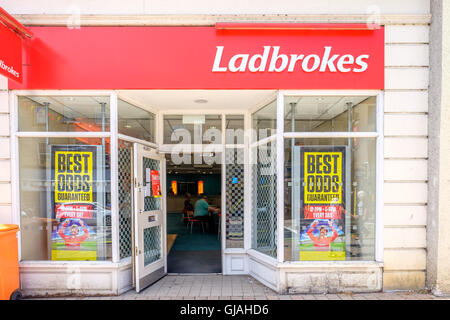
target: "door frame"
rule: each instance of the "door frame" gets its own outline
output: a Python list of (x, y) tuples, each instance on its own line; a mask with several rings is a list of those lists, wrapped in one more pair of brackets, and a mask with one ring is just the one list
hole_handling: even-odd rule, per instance
[[(226, 201), (225, 194), (225, 172), (226, 168), (224, 167), (225, 151), (225, 144), (218, 144), (211, 147), (210, 145), (206, 147), (207, 152), (204, 150), (206, 146), (198, 145), (185, 145), (182, 147), (184, 154), (188, 154), (191, 155), (195, 153), (201, 153), (214, 151), (215, 152), (220, 152), (221, 158), (222, 163), (220, 164), (221, 176), (220, 178), (221, 184), (220, 205), (222, 210), (225, 208)], [(220, 218), (220, 222), (221, 232), (220, 236), (221, 246), (221, 270), (220, 274), (224, 274), (225, 266), (225, 248), (226, 234), (225, 236), (226, 228), (225, 224), (226, 222), (226, 217), (223, 213)], [(160, 150), (159, 153), (165, 156), (171, 154), (175, 151), (171, 151), (166, 144), (166, 148), (163, 148), (163, 151)], [(167, 216), (167, 198), (165, 195), (165, 219)], [(167, 166), (166, 166), (163, 174), (166, 182), (167, 176)], [(168, 253), (166, 250), (166, 260)], [(166, 226), (165, 224), (167, 235), (167, 223)], [(209, 272), (204, 274), (210, 274)], [(167, 262), (166, 265), (167, 268)]]

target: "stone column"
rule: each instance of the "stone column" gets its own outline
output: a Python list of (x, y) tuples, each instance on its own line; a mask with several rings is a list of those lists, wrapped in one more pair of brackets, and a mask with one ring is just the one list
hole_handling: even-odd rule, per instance
[(450, 294), (450, 0), (431, 0), (432, 21), (430, 31), (430, 65), (429, 114), (429, 148), (428, 152), (429, 160), (428, 164), (429, 186), (428, 192), (429, 204), (427, 222), (427, 286), (436, 295)]

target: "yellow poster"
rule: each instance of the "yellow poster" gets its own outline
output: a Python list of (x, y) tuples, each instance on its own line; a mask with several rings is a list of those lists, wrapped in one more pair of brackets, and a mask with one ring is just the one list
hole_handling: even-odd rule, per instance
[(93, 174), (93, 152), (67, 151), (57, 151), (54, 153), (55, 173), (55, 203), (89, 203), (93, 201), (93, 192), (92, 188)]
[(300, 254), (300, 261), (330, 261), (346, 259), (345, 244), (345, 216), (344, 212), (345, 204), (345, 147), (339, 146), (329, 147), (321, 146), (302, 147), (301, 154), (302, 179), (304, 183), (301, 189), (300, 198), (304, 201), (301, 208)]
[(52, 178), (54, 182), (54, 187), (52, 187), (53, 209), (52, 249), (51, 254), (52, 260), (97, 260), (97, 243), (96, 239), (97, 213), (96, 193), (94, 180), (96, 176), (96, 146), (59, 146), (53, 145), (52, 150)]
[(304, 152), (304, 204), (342, 204), (342, 164), (343, 166), (342, 152)]

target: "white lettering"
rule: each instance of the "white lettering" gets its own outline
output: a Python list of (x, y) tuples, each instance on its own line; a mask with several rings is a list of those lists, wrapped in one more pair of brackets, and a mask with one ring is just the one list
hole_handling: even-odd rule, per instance
[(295, 67), (296, 62), (301, 60), (305, 57), (304, 56), (302, 53), (301, 55), (291, 54), (291, 58), (288, 69), (288, 72), (293, 72), (293, 71)]
[[(287, 56), (283, 54), (279, 55), (278, 54), (280, 47), (278, 46), (273, 46), (273, 51), (272, 56), (269, 67), (268, 71), (271, 72), (275, 71), (276, 72), (282, 72), (286, 67), (288, 63), (288, 59), (289, 60)], [(279, 59), (282, 59), (281, 64), (277, 69), (276, 65)]]
[(3, 60), (0, 60), (0, 68), (1, 68), (11, 74), (17, 78), (21, 77), (20, 76), (20, 73), (17, 71), (11, 66), (6, 65)]
[(207, 307), (195, 306), (191, 306), (190, 304), (186, 304), (188, 305), (186, 306), (181, 307), (180, 312), (181, 315), (205, 315), (209, 318), (211, 317), (214, 311), (214, 307)]
[[(248, 54), (237, 54), (232, 57), (229, 62), (228, 67), (231, 72), (244, 72), (246, 68), (249, 56)], [(236, 66), (236, 61), (239, 61), (237, 60), (241, 60), (239, 66)]]
[(367, 62), (363, 61), (363, 59), (368, 59), (369, 57), (369, 55), (360, 55), (362, 56), (358, 56), (355, 63), (360, 67), (359, 69), (355, 68), (354, 67), (353, 72), (355, 72), (360, 73), (365, 71), (366, 69), (367, 71), (368, 66)]
[[(319, 67), (320, 63), (320, 57), (316, 55), (312, 54), (313, 55), (309, 55), (304, 58), (302, 64), (302, 69), (306, 72), (312, 72), (316, 70)], [(314, 59), (314, 61), (312, 67), (310, 68), (308, 67), (310, 59)]]
[[(264, 50), (262, 55), (257, 54), (250, 58), (248, 66), (250, 72), (264, 72), (265, 70), (270, 51), (271, 47), (272, 46), (264, 46)], [(257, 60), (258, 58), (260, 61), (259, 67), (255, 67), (255, 63)]]
[(346, 68), (345, 65), (353, 64), (354, 62), (354, 57), (351, 55), (348, 54), (346, 55), (341, 56), (337, 63), (337, 67), (340, 72), (344, 72), (344, 73), (352, 71), (351, 70), (351, 68)]
[(325, 47), (324, 55), (322, 61), (319, 72), (325, 72), (327, 67), (329, 68), (330, 72), (336, 72), (336, 69), (334, 65), (334, 61), (340, 56), (338, 54), (334, 55), (330, 58), (331, 49), (333, 49), (330, 47)]
[(212, 71), (215, 72), (226, 72), (228, 68), (224, 67), (220, 67), (220, 63), (221, 61), (222, 55), (224, 48), (223, 46), (216, 46), (217, 49)]
[[(216, 52), (212, 72), (246, 72), (248, 67), (248, 72), (284, 72), (287, 68), (287, 72), (292, 72), (299, 69), (304, 72), (309, 73), (316, 71), (321, 72), (339, 72), (346, 73), (350, 72), (361, 73), (367, 70), (369, 65), (368, 62), (370, 55), (366, 54), (360, 55), (356, 57), (350, 54), (332, 54), (333, 48), (325, 45), (322, 57), (316, 54), (280, 54), (280, 46), (263, 46), (263, 52), (256, 54), (241, 53), (232, 56), (228, 63), (224, 61), (225, 66), (221, 66), (224, 49), (224, 46), (216, 46)], [(6, 70), (8, 69), (0, 60), (0, 67)], [(269, 61), (268, 69), (266, 68)]]

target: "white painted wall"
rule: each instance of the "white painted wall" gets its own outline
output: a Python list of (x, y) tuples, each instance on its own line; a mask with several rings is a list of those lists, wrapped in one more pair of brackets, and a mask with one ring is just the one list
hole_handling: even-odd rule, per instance
[(70, 14), (74, 13), (89, 14), (113, 14), (122, 15), (161, 14), (373, 14), (377, 13), (384, 14), (428, 14), (430, 10), (429, 0), (338, 0), (263, 0), (192, 0), (188, 1), (180, 0), (130, 0), (126, 1), (120, 0), (39, 0), (1, 0), (0, 5), (11, 14)]

